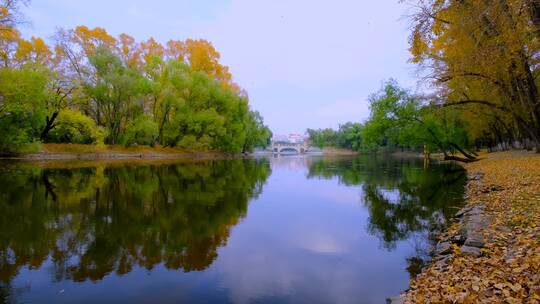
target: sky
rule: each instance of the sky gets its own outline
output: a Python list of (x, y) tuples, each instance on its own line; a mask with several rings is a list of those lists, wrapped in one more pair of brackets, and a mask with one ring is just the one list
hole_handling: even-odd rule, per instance
[(229, 66), (235, 81), (249, 93), (251, 107), (262, 114), (266, 122), (275, 134), (304, 133), (307, 128), (336, 128), (347, 121), (362, 122), (369, 116), (368, 96), (380, 89), (384, 80), (395, 78), (402, 86), (413, 89), (418, 85), (417, 70), (409, 61), (408, 40), (410, 29), (406, 15), (409, 7), (397, 0), (178, 0), (34, 0), (23, 11), (28, 22), (21, 30), (24, 36), (51, 37), (57, 28), (71, 29), (78, 25), (104, 27), (112, 36), (127, 33), (140, 41), (152, 37), (164, 43), (170, 39), (202, 38), (210, 40), (221, 54), (221, 62)]

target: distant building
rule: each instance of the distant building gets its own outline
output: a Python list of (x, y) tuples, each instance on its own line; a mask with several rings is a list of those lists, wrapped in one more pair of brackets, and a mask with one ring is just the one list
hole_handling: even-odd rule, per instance
[(285, 135), (281, 134), (275, 134), (272, 139), (274, 143), (285, 143), (300, 144), (304, 143), (307, 139), (306, 135), (292, 133), (292, 134)]
[(287, 135), (275, 134), (272, 139), (273, 142), (275, 143), (284, 142), (282, 143), (287, 143), (288, 141), (288, 137)]
[(291, 143), (295, 143), (299, 144), (304, 142), (306, 138), (305, 137), (304, 135), (296, 134), (289, 134), (288, 138)]

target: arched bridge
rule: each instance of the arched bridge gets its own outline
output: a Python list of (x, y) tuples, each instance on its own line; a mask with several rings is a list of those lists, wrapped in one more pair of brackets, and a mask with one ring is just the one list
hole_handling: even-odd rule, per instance
[(306, 153), (308, 151), (309, 147), (310, 146), (305, 143), (272, 143), (271, 148), (272, 152), (276, 154), (279, 154), (289, 152), (294, 152), (300, 154)]

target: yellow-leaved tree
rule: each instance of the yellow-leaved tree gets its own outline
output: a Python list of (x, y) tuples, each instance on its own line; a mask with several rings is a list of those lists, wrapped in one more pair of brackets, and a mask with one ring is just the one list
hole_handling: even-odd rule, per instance
[[(412, 60), (426, 70), (439, 89), (437, 104), (444, 106), (464, 106), (464, 112), (479, 112), (478, 106), (484, 108), (482, 115), (490, 115), (492, 120), (505, 121), (505, 126), (515, 126), (516, 137), (523, 143), (531, 143), (540, 152), (540, 98), (537, 84), (540, 41), (540, 6), (537, 0), (419, 0), (413, 2), (418, 11), (412, 16), (413, 30), (410, 39)], [(478, 116), (469, 121), (487, 130), (490, 126), (489, 119)]]

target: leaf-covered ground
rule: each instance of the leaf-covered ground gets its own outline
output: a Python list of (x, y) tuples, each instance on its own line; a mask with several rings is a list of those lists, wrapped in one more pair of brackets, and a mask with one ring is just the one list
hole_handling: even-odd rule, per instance
[[(469, 256), (461, 254), (458, 247), (453, 245), (454, 254), (441, 266), (434, 263), (423, 273), (411, 282), (411, 287), (405, 296), (405, 303), (540, 303), (540, 155), (524, 152), (505, 152), (482, 155), (481, 161), (465, 165), (470, 175), (484, 174), (482, 179), (470, 181), (467, 191), (468, 204), (484, 204), (486, 216), (490, 217), (491, 223), (483, 233), (486, 242), (480, 257)], [(455, 224), (449, 228), (450, 233), (460, 228)]]

